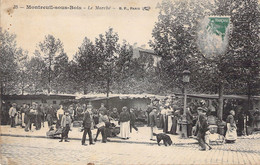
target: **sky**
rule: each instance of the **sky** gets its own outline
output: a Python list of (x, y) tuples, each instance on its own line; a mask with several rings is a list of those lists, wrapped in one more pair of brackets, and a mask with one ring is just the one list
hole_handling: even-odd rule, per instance
[[(103, 34), (111, 27), (118, 33), (121, 43), (124, 39), (131, 44), (138, 43), (138, 47), (144, 44), (149, 48), (148, 41), (152, 39), (152, 30), (157, 20), (159, 10), (155, 8), (160, 0), (78, 0), (26, 0), (22, 1), (16, 0), (1, 0), (1, 27), (9, 32), (17, 35), (16, 41), (18, 46), (28, 51), (30, 56), (32, 56), (39, 43), (43, 41), (46, 35), (50, 34), (60, 39), (63, 43), (65, 51), (69, 57), (71, 59), (82, 43), (84, 38), (87, 37), (93, 42), (99, 34)], [(68, 6), (81, 7), (81, 10), (76, 9), (72, 10), (68, 9), (27, 9), (27, 5), (36, 6)], [(96, 9), (96, 6), (103, 7), (110, 7), (110, 10), (106, 10)], [(130, 7), (139, 8), (141, 10), (130, 10)], [(149, 7), (150, 11), (143, 10), (143, 7)], [(124, 10), (119, 10), (120, 7)]]

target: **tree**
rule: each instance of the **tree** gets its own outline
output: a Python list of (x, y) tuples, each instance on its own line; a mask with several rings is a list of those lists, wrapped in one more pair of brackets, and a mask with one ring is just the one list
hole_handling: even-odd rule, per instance
[(130, 86), (129, 79), (131, 79), (133, 76), (133, 70), (131, 70), (131, 66), (133, 58), (133, 47), (128, 43), (124, 40), (118, 51), (118, 57), (115, 63), (114, 82), (112, 89), (117, 90), (119, 94), (120, 93), (124, 93), (129, 91), (129, 84)]
[(53, 78), (53, 85), (55, 93), (61, 92), (62, 93), (67, 93), (68, 89), (70, 88), (69, 81), (70, 81), (69, 76), (69, 64), (68, 57), (66, 53), (63, 52), (56, 56), (54, 61)]
[(88, 91), (94, 90), (96, 81), (98, 81), (99, 77), (99, 75), (98, 71), (101, 64), (99, 61), (99, 59), (95, 51), (95, 47), (91, 41), (86, 37), (85, 37), (83, 42), (79, 49), (74, 58), (74, 60), (76, 63), (77, 67), (76, 78), (78, 81), (79, 86), (80, 86), (84, 93), (85, 94), (87, 94)]
[(32, 57), (30, 61), (27, 63), (26, 67), (26, 71), (28, 78), (28, 89), (27, 87), (28, 92), (32, 94), (36, 94), (43, 93), (46, 88), (46, 84), (48, 83), (48, 80), (46, 76), (45, 75), (48, 71), (44, 62), (44, 60), (39, 57)]
[(21, 94), (23, 95), (24, 94), (28, 87), (29, 81), (27, 72), (26, 67), (28, 63), (29, 60), (28, 53), (26, 50), (25, 52), (21, 49), (19, 49), (18, 52), (18, 54), (20, 54), (18, 66), (17, 79), (16, 88), (21, 90)]
[(260, 91), (260, 83), (259, 74), (260, 67), (259, 63), (260, 55), (260, 40), (259, 36), (260, 23), (259, 25), (260, 19), (260, 12), (259, 5), (257, 0), (250, 1), (243, 1), (239, 2), (237, 1), (233, 2), (233, 9), (231, 15), (233, 26), (233, 32), (230, 41), (230, 48), (228, 52), (228, 56), (234, 56), (232, 61), (234, 64), (232, 68), (230, 83), (232, 84), (232, 89), (236, 89), (239, 85), (242, 90), (236, 92), (239, 94), (243, 93), (248, 95), (248, 111), (251, 107), (250, 102), (250, 97), (253, 95), (259, 95)]
[(182, 78), (182, 73), (185, 69), (189, 69), (194, 77), (200, 77), (196, 75), (199, 66), (199, 61), (201, 57), (201, 53), (197, 48), (196, 38), (197, 39), (196, 35), (199, 19), (209, 14), (211, 14), (212, 4), (206, 1), (198, 0), (194, 2), (189, 0), (179, 1), (175, 1), (173, 2), (165, 0), (160, 4), (159, 8), (160, 10), (158, 18), (152, 33), (154, 40), (150, 42), (150, 46), (154, 48), (155, 53), (162, 57), (160, 66), (162, 71), (161, 74), (164, 78), (163, 79), (163, 83), (166, 87), (172, 91), (179, 89), (183, 87)]
[(60, 54), (64, 53), (63, 46), (62, 42), (58, 39), (57, 39), (52, 35), (47, 35), (49, 36), (45, 36), (45, 40), (44, 41), (39, 43), (39, 49), (35, 51), (35, 53), (37, 56), (41, 56), (43, 58), (47, 68), (48, 68), (48, 76), (47, 74), (48, 80), (48, 93), (52, 92), (51, 91), (51, 88), (53, 76), (53, 68), (55, 61), (55, 57), (59, 55)]
[(112, 28), (109, 28), (107, 32), (105, 32), (105, 35), (100, 34), (99, 37), (100, 38), (96, 38), (95, 43), (95, 52), (98, 58), (98, 64), (101, 78), (99, 82), (101, 82), (101, 87), (103, 87), (105, 86), (107, 97), (108, 97), (110, 92), (111, 92), (110, 86), (113, 81), (114, 76), (115, 62), (117, 58), (119, 45), (118, 43), (119, 37), (117, 33), (114, 33)]
[(18, 61), (21, 55), (22, 50), (19, 48), (17, 48), (16, 39), (15, 41), (16, 37), (15, 35), (3, 30), (4, 29), (0, 28), (0, 49), (1, 53), (0, 58), (0, 74), (1, 80), (0, 78), (1, 88), (1, 95), (6, 94), (17, 93), (16, 82), (17, 84), (18, 74)]
[[(161, 64), (163, 72), (162, 73), (166, 80), (163, 84), (175, 85), (181, 87), (181, 73), (186, 67), (192, 72), (191, 77), (191, 86), (194, 91), (211, 93), (215, 93), (219, 92), (219, 105), (218, 116), (222, 120), (223, 106), (223, 98), (224, 90), (228, 93), (244, 93), (242, 89), (236, 90), (240, 85), (247, 85), (250, 90), (252, 86), (259, 89), (259, 86), (256, 85), (259, 81), (259, 67), (259, 61), (255, 60), (259, 58), (259, 6), (257, 1), (236, 1), (226, 0), (210, 2), (199, 0), (192, 2), (187, 0), (185, 1), (163, 1), (160, 7), (160, 13), (153, 32), (154, 41), (150, 43), (157, 54), (162, 55), (162, 60)], [(230, 15), (233, 26), (233, 32), (229, 37), (229, 43), (226, 52), (209, 59), (204, 57), (197, 44), (197, 36), (196, 32), (199, 26), (199, 20), (208, 15)], [(175, 82), (170, 84), (170, 81)]]

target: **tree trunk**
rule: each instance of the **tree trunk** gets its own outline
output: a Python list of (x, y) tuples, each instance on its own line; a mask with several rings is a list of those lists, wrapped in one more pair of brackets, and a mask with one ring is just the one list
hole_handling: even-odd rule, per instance
[(22, 95), (24, 95), (24, 91), (25, 85), (24, 84), (24, 80), (22, 80)]
[(106, 97), (107, 95), (106, 101), (107, 107), (109, 110), (109, 104), (108, 106), (109, 102), (109, 98), (110, 84), (110, 79), (108, 76), (107, 80), (107, 84)]
[(248, 112), (251, 108), (251, 101), (250, 103), (251, 99), (251, 88), (250, 79), (247, 84), (248, 90), (248, 95), (247, 93), (248, 97), (248, 106), (247, 104), (248, 107), (247, 108)]
[(107, 87), (106, 92), (106, 96), (109, 97), (110, 85), (110, 81), (108, 77), (107, 82)]
[(86, 95), (88, 90), (85, 84), (84, 87), (83, 91), (84, 95)]
[[(2, 114), (3, 109), (2, 106), (2, 100), (3, 96), (2, 98), (3, 94), (3, 83), (1, 80), (1, 84), (0, 97), (0, 113)], [(0, 116), (0, 124), (2, 124), (2, 119)]]
[(219, 102), (218, 111), (217, 115), (218, 113), (218, 117), (221, 121), (223, 118), (223, 102), (224, 98), (223, 100), (224, 85), (222, 82), (220, 82), (219, 87), (219, 101), (218, 99)]
[(50, 94), (51, 90), (51, 66), (52, 64), (51, 57), (49, 54), (49, 69), (48, 73), (49, 71), (48, 78), (48, 85), (49, 83), (48, 90), (48, 94)]

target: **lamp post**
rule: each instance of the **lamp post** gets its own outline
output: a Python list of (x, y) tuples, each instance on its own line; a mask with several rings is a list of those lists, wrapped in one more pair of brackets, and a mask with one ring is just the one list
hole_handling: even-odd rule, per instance
[(187, 110), (187, 86), (190, 80), (190, 72), (189, 70), (185, 70), (183, 71), (183, 75), (184, 91), (184, 108), (182, 122), (182, 137), (186, 138), (188, 137), (187, 134), (187, 120), (186, 116)]

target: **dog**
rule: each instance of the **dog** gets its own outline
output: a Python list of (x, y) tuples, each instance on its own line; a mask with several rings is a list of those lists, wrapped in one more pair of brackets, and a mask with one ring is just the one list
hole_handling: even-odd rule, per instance
[(168, 146), (172, 145), (172, 141), (170, 137), (171, 136), (166, 135), (165, 133), (161, 133), (157, 134), (153, 133), (154, 137), (155, 135), (157, 140), (158, 146), (160, 146), (160, 141), (163, 140), (164, 145), (166, 146), (170, 145)]

